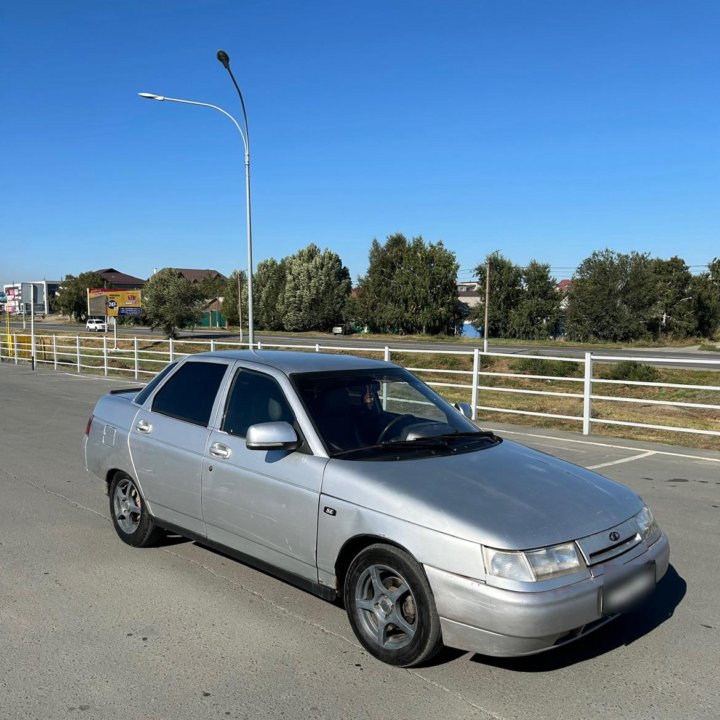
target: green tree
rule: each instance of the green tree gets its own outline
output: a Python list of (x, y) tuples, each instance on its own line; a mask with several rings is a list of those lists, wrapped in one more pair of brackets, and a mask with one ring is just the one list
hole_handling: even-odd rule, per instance
[(533, 260), (522, 271), (522, 292), (515, 307), (510, 311), (509, 326), (510, 336), (525, 339), (545, 339), (557, 333), (562, 315), (560, 304), (562, 298), (556, 290), (557, 281), (550, 273), (550, 266)]
[(691, 282), (690, 293), (693, 298), (693, 310), (698, 332), (703, 337), (712, 338), (720, 332), (720, 258), (716, 258), (708, 264), (708, 271), (693, 277)]
[(367, 326), (374, 331), (431, 334), (448, 331), (457, 313), (457, 294), (456, 279), (458, 266), (454, 253), (446, 249), (443, 243), (426, 243), (421, 236), (409, 241), (400, 233), (388, 237), (384, 246), (374, 239), (369, 254), (369, 266), (366, 275), (358, 280), (357, 292), (350, 305), (350, 314), (353, 319)]
[(656, 287), (648, 255), (638, 253), (622, 254), (607, 249), (595, 252), (581, 263), (573, 278), (568, 295), (567, 326), (568, 335), (572, 340), (623, 342), (636, 340), (647, 336), (650, 319), (655, 315)]
[(289, 331), (328, 330), (334, 325), (344, 320), (345, 309), (351, 288), (351, 283), (348, 269), (342, 265), (340, 257), (335, 253), (327, 249), (321, 252), (317, 245), (311, 244), (295, 254), (284, 259), (285, 279), (284, 289), (280, 301), (280, 310), (284, 328)]
[(387, 237), (385, 245), (381, 245), (377, 239), (373, 239), (369, 253), (369, 265), (366, 275), (358, 279), (356, 295), (350, 305), (352, 319), (366, 326), (372, 331), (402, 333), (406, 324), (407, 310), (407, 301), (412, 289), (406, 285), (407, 276), (401, 275), (407, 247), (407, 239), (400, 233)]
[(203, 315), (202, 305), (203, 297), (200, 288), (187, 280), (177, 271), (171, 268), (164, 268), (151, 277), (145, 285), (142, 298), (143, 308), (142, 313), (145, 320), (153, 329), (159, 327), (164, 331), (167, 337), (177, 337), (177, 329), (199, 322)]
[[(247, 328), (248, 320), (248, 290), (245, 271), (235, 269), (224, 283), (224, 287), (221, 293), (223, 298), (222, 307), (222, 311), (223, 315), (229, 324), (239, 326), (240, 324), (240, 311), (242, 314), (242, 325)], [(238, 287), (239, 286), (242, 300), (239, 308), (238, 301), (239, 294)]]
[(412, 332), (419, 332), (423, 334), (435, 334), (448, 331), (457, 313), (457, 279), (458, 265), (454, 253), (446, 249), (441, 241), (435, 244), (425, 243), (421, 236), (408, 243), (402, 273), (406, 278), (407, 287), (413, 288), (408, 295), (408, 320), (412, 320)]
[(656, 337), (661, 334), (681, 338), (695, 335), (698, 325), (693, 306), (692, 275), (684, 260), (676, 256), (668, 260), (658, 259), (651, 260), (650, 267), (654, 279), (656, 300), (653, 309), (652, 316), (649, 320), (649, 329)]
[(99, 289), (107, 287), (107, 283), (99, 273), (94, 271), (86, 271), (77, 276), (67, 275), (63, 281), (57, 295), (56, 306), (62, 314), (81, 321), (87, 316), (88, 308), (87, 293), (88, 289)]
[(283, 326), (280, 300), (284, 294), (285, 282), (285, 265), (283, 260), (279, 262), (271, 258), (259, 263), (253, 276), (253, 284), (254, 324), (258, 329), (271, 330), (282, 330)]
[[(490, 267), (490, 299), (488, 311), (488, 337), (511, 337), (513, 333), (511, 318), (512, 314), (517, 308), (523, 294), (523, 278), (522, 269), (507, 259), (501, 254), (496, 252), (489, 255)], [(471, 322), (478, 328), (482, 328), (484, 324), (484, 302), (486, 282), (486, 264), (482, 263), (475, 268), (475, 274), (478, 279), (478, 284), (482, 297), (482, 302), (475, 306), (470, 315)]]

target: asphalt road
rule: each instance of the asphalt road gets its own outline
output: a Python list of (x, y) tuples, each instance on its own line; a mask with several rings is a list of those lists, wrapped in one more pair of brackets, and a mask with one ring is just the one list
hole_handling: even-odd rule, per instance
[(526, 659), (498, 660), (447, 650), (429, 668), (398, 670), (375, 661), (356, 643), (342, 609), (189, 541), (171, 540), (158, 549), (137, 550), (120, 543), (111, 527), (103, 484), (84, 473), (81, 455), (81, 437), (95, 398), (119, 382), (1, 363), (0, 376), (0, 717), (7, 720), (85, 718), (129, 719), (280, 718), (493, 718), (711, 719), (720, 718), (720, 688), (717, 677), (720, 643), (720, 453), (507, 427), (503, 434), (619, 479), (643, 494), (671, 539), (672, 566), (653, 598), (642, 608), (569, 647)]

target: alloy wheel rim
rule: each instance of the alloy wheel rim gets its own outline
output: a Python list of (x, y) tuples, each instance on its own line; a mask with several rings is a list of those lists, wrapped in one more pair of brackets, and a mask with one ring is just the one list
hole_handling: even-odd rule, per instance
[(358, 623), (365, 637), (373, 644), (385, 650), (398, 650), (405, 647), (411, 643), (417, 631), (417, 607), (415, 598), (407, 581), (394, 569), (388, 566), (373, 564), (363, 571), (355, 586), (355, 612)]
[(133, 534), (139, 526), (142, 507), (139, 494), (134, 484), (129, 479), (123, 479), (117, 484), (113, 499), (113, 505), (115, 517), (120, 528), (125, 534)]

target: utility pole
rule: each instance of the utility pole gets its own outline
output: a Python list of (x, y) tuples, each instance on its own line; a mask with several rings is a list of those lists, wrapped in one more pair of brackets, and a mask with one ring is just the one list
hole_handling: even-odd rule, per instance
[(486, 259), (486, 272), (485, 295), (484, 320), (484, 333), (483, 352), (488, 353), (488, 330), (489, 302), (490, 280), (490, 255), (488, 255)]

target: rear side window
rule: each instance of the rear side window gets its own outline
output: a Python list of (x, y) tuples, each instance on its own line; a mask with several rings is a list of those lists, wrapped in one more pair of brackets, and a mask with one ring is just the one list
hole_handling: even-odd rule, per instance
[(187, 362), (179, 369), (158, 392), (153, 400), (152, 411), (198, 425), (207, 426), (216, 396), (227, 367), (225, 364), (198, 362)]
[(177, 362), (171, 362), (149, 381), (147, 385), (142, 389), (134, 399), (134, 402), (139, 405), (142, 405), (157, 386), (177, 364)]

